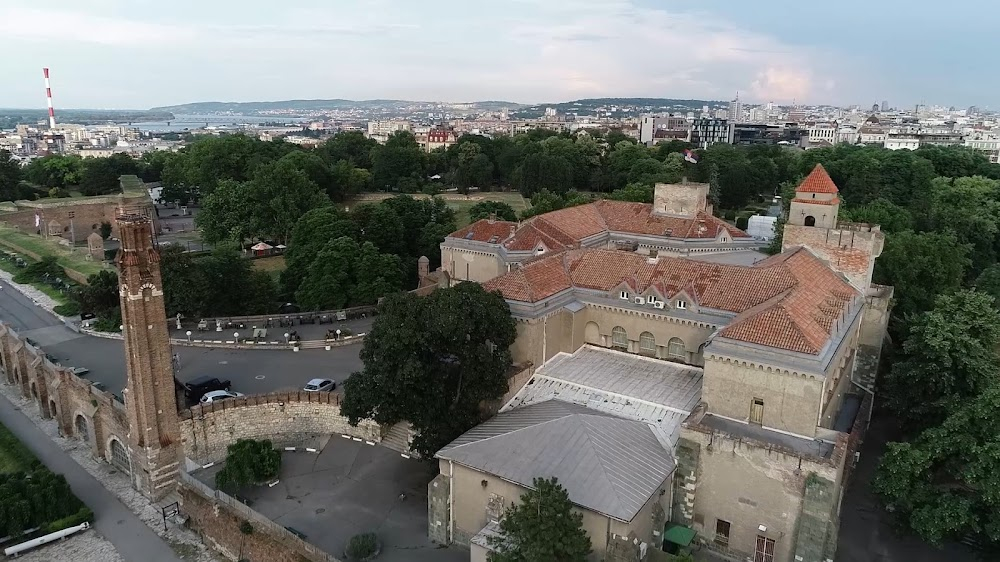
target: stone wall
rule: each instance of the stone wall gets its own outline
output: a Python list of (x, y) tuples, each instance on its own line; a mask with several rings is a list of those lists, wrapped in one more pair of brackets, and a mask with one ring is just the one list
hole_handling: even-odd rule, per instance
[(356, 428), (350, 425), (346, 417), (341, 415), (339, 395), (330, 393), (292, 392), (251, 396), (205, 405), (199, 405), (180, 413), (181, 441), (187, 457), (198, 463), (216, 462), (224, 459), (228, 446), (240, 439), (271, 439), (278, 446), (294, 444), (323, 435), (346, 434), (373, 442), (381, 441), (380, 427), (372, 421), (363, 421)]
[[(336, 558), (323, 552), (238, 502), (221, 500), (212, 497), (189, 484), (182, 484), (178, 488), (182, 510), (191, 528), (197, 531), (205, 544), (232, 560), (236, 560), (241, 553), (243, 558), (252, 562), (339, 562)], [(252, 534), (244, 535), (239, 529), (245, 520), (254, 528)]]
[(881, 254), (884, 242), (884, 234), (875, 226), (866, 230), (847, 224), (831, 229), (786, 224), (783, 237), (783, 251), (794, 246), (805, 246), (828, 262), (834, 270), (842, 272), (856, 288), (863, 291), (867, 290), (871, 283), (875, 259)]
[[(17, 227), (25, 232), (34, 233), (51, 223), (58, 223), (59, 236), (65, 239), (71, 239), (71, 221), (77, 242), (85, 242), (90, 233), (98, 231), (102, 222), (109, 222), (112, 226), (112, 236), (118, 238), (118, 228), (116, 221), (117, 209), (124, 207), (134, 208), (138, 207), (146, 208), (151, 215), (155, 215), (150, 197), (144, 193), (140, 195), (101, 196), (97, 197), (65, 199), (49, 199), (37, 201), (20, 201), (13, 203), (18, 210), (0, 215), (0, 220)], [(35, 224), (36, 213), (40, 216), (41, 224), (37, 229)]]

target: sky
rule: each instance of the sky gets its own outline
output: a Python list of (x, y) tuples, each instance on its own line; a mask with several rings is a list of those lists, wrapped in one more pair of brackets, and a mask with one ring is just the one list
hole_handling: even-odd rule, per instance
[(500, 100), (531, 104), (595, 97), (651, 97), (729, 100), (738, 93), (747, 103), (870, 104), (887, 99), (892, 107), (909, 107), (916, 103), (989, 107), (1000, 84), (995, 62), (1000, 40), (994, 28), (1000, 19), (1000, 2), (989, 0), (954, 0), (944, 3), (921, 0), (771, 0), (762, 3), (745, 0), (284, 0), (31, 0), (0, 0), (0, 33), (5, 47), (0, 59), (0, 107), (44, 108), (42, 67), (50, 67), (55, 108), (146, 108), (200, 101), (260, 101), (327, 98), (450, 101)]

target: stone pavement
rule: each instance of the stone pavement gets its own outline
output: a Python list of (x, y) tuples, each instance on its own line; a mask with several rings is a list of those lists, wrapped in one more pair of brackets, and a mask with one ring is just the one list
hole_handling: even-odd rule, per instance
[[(264, 486), (242, 489), (239, 495), (251, 501), (251, 508), (281, 525), (291, 527), (306, 535), (305, 540), (339, 558), (349, 538), (358, 533), (374, 531), (384, 544), (378, 562), (468, 562), (469, 550), (456, 547), (442, 547), (431, 542), (427, 535), (427, 486), (437, 465), (401, 457), (399, 453), (379, 445), (372, 446), (334, 435), (322, 447), (319, 454), (304, 452), (283, 452), (283, 463), (279, 483), (272, 488)], [(222, 466), (218, 465), (198, 472), (193, 475), (214, 488), (214, 473)]]
[(25, 553), (18, 557), (19, 562), (46, 562), (61, 561), (84, 562), (125, 562), (115, 549), (113, 545), (92, 529), (74, 535), (68, 538)]
[(165, 534), (159, 507), (150, 503), (132, 487), (128, 477), (105, 463), (95, 460), (89, 447), (77, 439), (61, 437), (55, 421), (42, 419), (34, 402), (21, 398), (12, 386), (0, 383), (0, 420), (53, 472), (64, 474), (76, 495), (96, 514), (92, 530), (68, 539), (64, 543), (77, 543), (73, 556), (66, 558), (46, 554), (53, 545), (39, 549), (38, 560), (68, 560), (84, 562), (83, 551), (93, 557), (109, 551), (111, 544), (120, 558), (91, 558), (95, 560), (158, 562), (215, 562), (223, 560), (206, 548), (196, 534), (171, 522)]

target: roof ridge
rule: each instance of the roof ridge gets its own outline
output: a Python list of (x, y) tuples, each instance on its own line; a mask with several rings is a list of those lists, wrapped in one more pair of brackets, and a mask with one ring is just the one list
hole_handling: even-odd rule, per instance
[[(614, 491), (614, 500), (619, 510), (624, 510), (624, 506), (621, 498), (621, 492), (615, 482), (611, 477), (604, 456), (594, 442), (591, 432), (592, 428), (588, 422), (590, 417), (599, 417), (606, 418), (612, 416), (594, 416), (593, 414), (581, 413), (580, 416), (587, 419), (580, 420), (581, 425), (587, 426), (587, 429), (583, 431), (583, 436), (590, 447), (591, 451), (599, 466), (607, 486)], [(632, 421), (624, 418), (618, 418), (619, 420), (628, 421)]]
[[(525, 426), (486, 437), (451, 447), (446, 449), (446, 451), (453, 451), (461, 448), (486, 442), (494, 439), (511, 435), (532, 428), (548, 424), (579, 413), (580, 412), (564, 411), (557, 416), (550, 419), (538, 421)], [(577, 408), (585, 408), (585, 406), (578, 405), (553, 398), (551, 399), (524, 407), (525, 408), (547, 404), (553, 405), (558, 404), (558, 408), (565, 408), (571, 410)], [(497, 419), (502, 415), (509, 415), (523, 408), (515, 408), (498, 414), (486, 422)]]

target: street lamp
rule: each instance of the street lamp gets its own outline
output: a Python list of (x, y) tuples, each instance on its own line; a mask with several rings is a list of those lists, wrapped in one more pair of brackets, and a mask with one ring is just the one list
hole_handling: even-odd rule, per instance
[(285, 334), (284, 332), (284, 337), (286, 340), (286, 344), (288, 344), (290, 336), (290, 334), (286, 332)]
[(238, 332), (234, 332), (234, 338), (237, 344), (239, 343), (239, 334)]
[(189, 330), (185, 332), (188, 339), (189, 343), (191, 342), (192, 332)]

